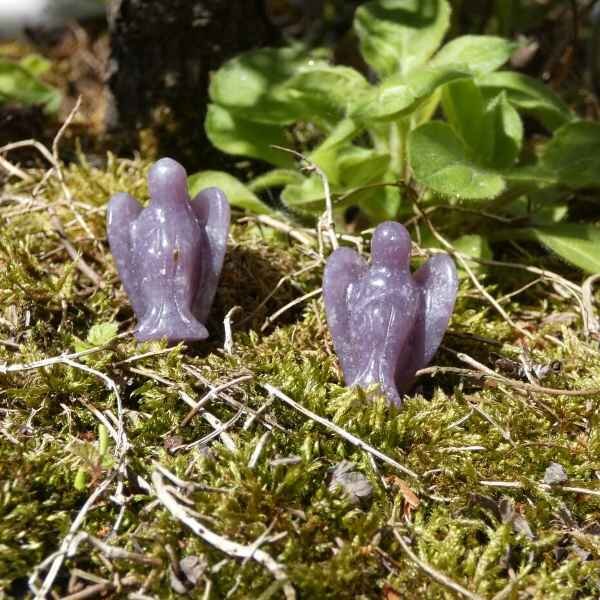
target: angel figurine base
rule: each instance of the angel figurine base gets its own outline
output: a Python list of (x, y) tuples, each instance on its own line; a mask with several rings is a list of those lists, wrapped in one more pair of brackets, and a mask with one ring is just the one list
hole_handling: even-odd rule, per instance
[(166, 338), (168, 342), (204, 340), (209, 336), (205, 324), (214, 297), (224, 258), (230, 219), (229, 204), (223, 192), (217, 188), (204, 189), (191, 201), (188, 193), (186, 172), (180, 164), (170, 158), (163, 158), (153, 165), (148, 176), (148, 183), (151, 201), (145, 210), (131, 195), (123, 193), (113, 196), (109, 202), (107, 214), (108, 241), (122, 282), (138, 320), (136, 336), (140, 341)]
[(347, 385), (366, 387), (378, 383), (388, 400), (401, 405), (401, 394), (409, 390), (414, 383), (416, 371), (428, 364), (439, 347), (453, 311), (458, 285), (457, 273), (453, 260), (447, 254), (438, 254), (432, 257), (413, 275), (410, 271), (411, 240), (407, 231), (400, 223), (384, 222), (376, 228), (372, 241), (372, 261), (370, 267), (357, 252), (348, 248), (337, 248), (328, 259), (324, 274), (323, 291), (327, 320)]

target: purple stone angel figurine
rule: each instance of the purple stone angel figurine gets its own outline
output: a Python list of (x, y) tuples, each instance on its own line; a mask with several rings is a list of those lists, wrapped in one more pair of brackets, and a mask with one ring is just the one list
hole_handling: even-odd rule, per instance
[(370, 266), (357, 252), (349, 248), (338, 248), (328, 259), (324, 272), (323, 291), (327, 319), (347, 385), (366, 387), (378, 383), (389, 400), (398, 405), (402, 402), (400, 394), (405, 392), (413, 385), (416, 371), (429, 363), (440, 344), (452, 313), (457, 292), (458, 280), (454, 261), (446, 254), (436, 254), (411, 276), (409, 263), (411, 246), (410, 236), (404, 226), (395, 222), (384, 222), (376, 228), (372, 241), (372, 262)]
[(185, 170), (180, 164), (169, 158), (163, 158), (154, 164), (149, 172), (148, 183), (151, 201), (145, 210), (132, 196), (125, 193), (116, 194), (109, 202), (107, 216), (108, 239), (118, 272), (138, 320), (136, 336), (140, 341), (166, 338), (169, 342), (203, 340), (209, 336), (205, 324), (214, 297), (224, 258), (230, 219), (230, 208), (224, 193), (218, 188), (206, 188), (190, 201)]

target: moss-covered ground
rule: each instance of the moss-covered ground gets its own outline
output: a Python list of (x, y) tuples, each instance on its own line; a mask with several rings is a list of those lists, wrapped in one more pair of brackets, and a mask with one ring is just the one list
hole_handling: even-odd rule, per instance
[[(110, 158), (100, 170), (81, 161), (64, 169), (64, 188), (54, 173), (43, 182), (43, 171), (27, 171), (31, 182), (15, 177), (3, 186), (0, 211), (0, 489), (0, 597), (34, 597), (28, 582), (38, 565), (58, 550), (89, 497), (96, 496), (78, 530), (95, 537), (79, 540), (53, 578), (52, 597), (177, 598), (183, 593), (199, 598), (279, 598), (294, 591), (298, 598), (507, 598), (563, 599), (600, 597), (600, 396), (550, 394), (501, 380), (476, 378), (472, 372), (433, 371), (420, 377), (416, 393), (398, 410), (370, 393), (344, 389), (318, 295), (292, 306), (266, 327), (265, 320), (287, 304), (320, 286), (323, 265), (308, 248), (272, 228), (247, 220), (232, 226), (225, 268), (209, 324), (211, 341), (186, 347), (135, 343), (133, 317), (108, 251), (105, 236), (105, 204), (111, 193), (125, 190), (145, 199), (145, 163)], [(561, 361), (562, 369), (537, 383), (547, 387), (572, 390), (600, 388), (599, 342), (585, 333), (578, 302), (548, 279), (515, 267), (488, 266), (475, 271), (480, 281), (530, 339), (508, 324), (467, 277), (462, 280), (456, 312), (434, 364), (473, 370), (455, 356), (459, 351), (494, 369), (491, 351), (517, 358), (523, 341), (536, 364)], [(257, 560), (236, 558), (210, 545), (167, 510), (151, 485), (162, 478), (165, 490), (196, 521), (227, 540), (269, 553), (290, 581), (286, 585)], [(379, 460), (265, 391), (266, 383), (415, 472), (414, 478)], [(345, 458), (372, 486), (372, 494), (355, 503), (341, 488), (330, 487), (333, 468)], [(579, 286), (584, 277), (538, 251), (529, 257), (509, 248), (510, 261), (557, 270)], [(111, 380), (119, 389), (128, 450), (115, 444), (119, 411)], [(196, 415), (184, 421), (192, 403), (237, 378), (243, 379), (209, 398)], [(552, 462), (562, 465), (568, 480), (540, 486)], [(234, 344), (224, 351), (224, 318), (233, 306), (241, 307), (231, 317)], [(17, 366), (86, 350), (90, 352), (25, 370)], [(179, 485), (158, 474), (157, 463), (191, 485)], [(67, 250), (74, 248), (89, 267), (87, 275)], [(48, 561), (33, 584), (39, 588), (51, 565)], [(440, 575), (463, 589), (455, 592), (440, 582)], [(510, 298), (506, 296), (538, 278), (538, 282)]]

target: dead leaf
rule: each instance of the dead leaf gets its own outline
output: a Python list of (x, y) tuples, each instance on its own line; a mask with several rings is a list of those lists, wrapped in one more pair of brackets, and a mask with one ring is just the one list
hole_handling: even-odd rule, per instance
[(388, 475), (385, 479), (388, 484), (398, 487), (408, 505), (413, 509), (418, 508), (420, 504), (420, 500), (413, 490), (409, 486), (404, 480), (399, 477), (395, 475)]
[(401, 596), (399, 591), (388, 583), (385, 582), (382, 589), (383, 595), (384, 600), (402, 600), (402, 596)]

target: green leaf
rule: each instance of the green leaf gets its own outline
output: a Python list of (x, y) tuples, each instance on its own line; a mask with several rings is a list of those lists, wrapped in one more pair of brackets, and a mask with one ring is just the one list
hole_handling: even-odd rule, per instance
[(504, 170), (503, 175), (510, 186), (517, 186), (524, 189), (535, 189), (539, 187), (553, 186), (558, 185), (557, 175), (546, 168), (538, 162), (532, 165), (520, 166)]
[(490, 166), (500, 169), (511, 167), (517, 159), (521, 150), (523, 138), (523, 125), (519, 114), (506, 98), (504, 91), (488, 105), (486, 114), (490, 133), (493, 140), (493, 150), (488, 162)]
[(85, 468), (79, 467), (75, 475), (73, 483), (74, 489), (80, 492), (86, 491), (87, 483), (87, 472)]
[(327, 138), (308, 155), (307, 159), (320, 167), (325, 173), (331, 185), (335, 185), (339, 183), (338, 153), (342, 148), (354, 138), (358, 136), (365, 127), (349, 117), (338, 122)]
[(377, 0), (362, 4), (355, 12), (354, 28), (359, 37), (361, 52), (366, 62), (383, 78), (398, 73), (406, 75), (422, 66), (439, 47), (449, 26), (450, 6), (446, 0)]
[[(385, 187), (371, 187), (370, 184), (378, 184), (388, 180), (389, 154), (365, 148), (349, 147), (338, 153), (332, 151), (331, 165), (334, 170), (333, 177), (328, 177), (332, 195), (332, 203), (335, 209), (341, 209), (350, 206), (362, 206), (365, 201), (371, 208), (369, 215), (376, 210), (380, 217), (389, 213), (385, 207), (389, 205)], [(322, 180), (316, 173), (308, 177), (303, 177), (302, 181), (289, 184), (282, 192), (281, 199), (288, 207), (294, 210), (318, 214), (325, 209), (325, 200)], [(385, 206), (374, 206), (381, 201)], [(396, 210), (397, 204), (392, 202)], [(398, 178), (392, 177), (392, 181)]]
[(557, 254), (568, 262), (589, 273), (600, 273), (600, 228), (587, 224), (563, 223), (546, 227), (532, 228), (527, 230), (529, 237), (539, 242)]
[(234, 112), (241, 117), (257, 122), (283, 125), (293, 123), (302, 112), (302, 106), (295, 102), (286, 86), (290, 78), (301, 70), (303, 66), (315, 66), (319, 64), (327, 65), (319, 59), (317, 54), (308, 54), (299, 46), (284, 48), (265, 48), (243, 53), (228, 61), (216, 72), (211, 81), (209, 92), (210, 97), (213, 102)]
[[(402, 197), (400, 189), (397, 185), (387, 185), (382, 187), (362, 189), (359, 188), (354, 192), (346, 196), (345, 201), (352, 200), (351, 205), (358, 203), (361, 209), (369, 218), (374, 223), (379, 223), (383, 221), (396, 219), (402, 202)], [(396, 184), (397, 178), (394, 174), (389, 171), (382, 179), (382, 183)]]
[(52, 113), (57, 111), (60, 105), (61, 99), (61, 93), (43, 83), (32, 73), (23, 66), (0, 58), (0, 103), (5, 102), (14, 102), (29, 105), (41, 105), (47, 113)]
[(314, 174), (309, 177), (304, 177), (302, 183), (298, 184), (290, 184), (285, 187), (281, 194), (281, 200), (289, 209), (301, 212), (308, 212), (317, 214), (323, 211), (325, 206), (325, 197), (321, 178)]
[(352, 110), (351, 115), (354, 119), (367, 121), (375, 119), (386, 120), (395, 120), (402, 116), (413, 112), (419, 105), (423, 103), (440, 87), (451, 82), (470, 77), (469, 73), (449, 67), (432, 67), (428, 66), (406, 77), (396, 76), (389, 78), (366, 94), (359, 96)]
[[(488, 260), (493, 258), (492, 250), (487, 239), (481, 235), (475, 234), (466, 234), (456, 239), (450, 241), (453, 247), (458, 251), (474, 258)], [(421, 233), (421, 246), (427, 248), (436, 248), (447, 250), (436, 237), (430, 232), (427, 227)], [(484, 266), (476, 263), (472, 263), (471, 268), (476, 271), (479, 272), (486, 270)], [(461, 265), (457, 262), (457, 268), (461, 276), (465, 276), (466, 274)]]
[[(313, 174), (309, 177), (305, 177), (301, 184), (291, 184), (286, 186), (282, 192), (281, 199), (284, 204), (293, 211), (315, 215), (322, 213), (325, 208), (325, 199), (322, 181), (318, 175)], [(358, 196), (363, 190), (360, 188), (349, 190), (339, 189), (332, 193), (332, 204), (334, 209), (338, 210), (357, 205), (359, 198)]]
[(466, 146), (456, 135), (447, 123), (433, 121), (417, 127), (409, 134), (409, 160), (415, 179), (422, 185), (442, 195), (468, 199), (491, 199), (500, 194), (505, 188), (505, 182), (501, 175), (481, 166), (470, 157)]
[(88, 332), (87, 341), (91, 346), (102, 346), (106, 344), (116, 336), (118, 331), (118, 325), (114, 322), (107, 323), (95, 324)]
[(109, 440), (108, 431), (105, 425), (99, 423), (98, 430), (98, 452), (101, 457), (105, 455), (108, 451), (109, 444)]
[(547, 171), (552, 172), (559, 182), (575, 189), (587, 187), (600, 187), (600, 124), (596, 122), (579, 121), (564, 125), (556, 131), (551, 141), (546, 145), (541, 158), (541, 164)]
[(352, 98), (356, 95), (366, 92), (370, 86), (364, 77), (354, 69), (349, 67), (318, 64), (314, 66), (302, 66), (299, 70), (283, 87), (297, 105), (302, 106), (303, 114), (312, 119), (319, 117), (323, 120), (334, 125), (346, 114)]
[(215, 186), (221, 188), (225, 193), (230, 204), (237, 207), (245, 209), (256, 214), (270, 214), (274, 211), (265, 204), (251, 191), (243, 184), (234, 177), (225, 172), (217, 171), (203, 171), (192, 175), (188, 179), (188, 184), (190, 191), (192, 197), (205, 188)]
[[(477, 259), (490, 260), (493, 256), (488, 240), (483, 236), (476, 234), (466, 234), (451, 242), (452, 244), (457, 251)], [(475, 265), (471, 267), (477, 270), (482, 270), (483, 265)]]
[(52, 63), (41, 55), (34, 53), (27, 55), (20, 60), (19, 64), (35, 77), (39, 77), (46, 73), (50, 70)]
[(331, 162), (335, 170), (334, 177), (329, 179), (329, 183), (336, 192), (341, 190), (341, 195), (352, 194), (352, 205), (362, 205), (363, 200), (367, 200), (375, 195), (379, 194), (380, 190), (371, 188), (368, 184), (382, 182), (388, 170), (390, 163), (390, 155), (386, 152), (379, 152), (373, 149), (351, 146), (334, 155)]
[(311, 156), (311, 160), (315, 154), (321, 151), (328, 151), (350, 141), (361, 133), (364, 129), (363, 125), (350, 118), (347, 118), (340, 121), (336, 126), (320, 145), (315, 150)]
[(340, 121), (334, 128), (328, 136), (309, 156), (308, 159), (318, 165), (329, 175), (337, 171), (336, 164), (337, 150), (344, 144), (351, 141), (360, 134), (365, 127), (353, 119), (347, 118)]
[(258, 193), (266, 189), (277, 187), (281, 187), (290, 184), (300, 184), (305, 178), (297, 171), (289, 169), (274, 169), (251, 180), (247, 185), (248, 189), (254, 193)]
[(573, 120), (575, 116), (564, 102), (546, 86), (539, 81), (520, 73), (504, 71), (487, 74), (477, 78), (476, 83), (493, 96), (505, 90), (508, 99), (516, 108), (530, 113), (540, 121), (547, 129), (553, 130), (568, 122)]
[(290, 141), (285, 136), (285, 131), (281, 126), (259, 123), (241, 118), (224, 108), (215, 104), (209, 104), (205, 121), (205, 128), (207, 136), (213, 145), (222, 151), (230, 154), (247, 156), (264, 160), (278, 166), (286, 167), (294, 163), (290, 154), (271, 147), (271, 145), (288, 146)]
[[(564, 200), (564, 193), (556, 188), (552, 190), (545, 189), (530, 193), (528, 197), (531, 197), (536, 209), (530, 216), (530, 222), (535, 226), (544, 226), (557, 224), (566, 220), (569, 212), (569, 207), (567, 202), (560, 202), (561, 199)], [(540, 201), (536, 203), (536, 195), (541, 196)], [(555, 202), (552, 204), (548, 204), (549, 200)], [(551, 199), (554, 194), (555, 198)]]
[(517, 45), (509, 40), (500, 37), (481, 35), (466, 35), (448, 42), (429, 63), (434, 66), (451, 66), (469, 71), (477, 76), (494, 71), (507, 62)]
[(371, 149), (355, 147), (350, 147), (339, 154), (338, 160), (339, 178), (342, 185), (347, 188), (358, 187), (376, 181), (380, 181), (388, 169), (390, 162), (390, 155), (386, 153), (381, 153)]
[(455, 132), (475, 154), (481, 158), (481, 162), (485, 162), (491, 155), (494, 142), (494, 131), (488, 127), (490, 121), (486, 116), (486, 102), (480, 90), (471, 79), (464, 79), (450, 83), (442, 89), (442, 105), (447, 119)]
[(411, 123), (414, 127), (427, 122), (431, 120), (436, 112), (441, 101), (443, 87), (437, 89), (417, 107), (415, 111), (410, 115)]

